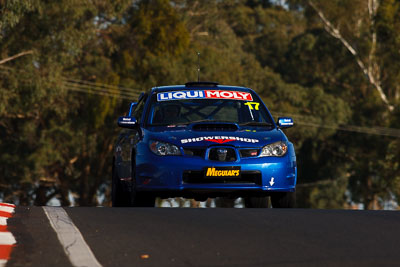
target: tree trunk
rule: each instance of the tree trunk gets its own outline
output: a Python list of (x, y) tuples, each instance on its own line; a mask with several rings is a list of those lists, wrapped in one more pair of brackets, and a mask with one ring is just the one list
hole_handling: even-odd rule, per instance
[(333, 37), (339, 40), (354, 57), (358, 65), (363, 73), (367, 78), (369, 83), (378, 91), (379, 95), (382, 100), (388, 107), (389, 111), (394, 111), (394, 106), (390, 104), (388, 99), (381, 85), (380, 68), (376, 60), (376, 31), (374, 27), (375, 20), (375, 16), (378, 8), (378, 2), (375, 0), (369, 0), (369, 7), (371, 26), (370, 24), (371, 34), (371, 48), (369, 54), (368, 60), (368, 64), (364, 63), (358, 52), (342, 35), (339, 29), (332, 24), (326, 17), (322, 11), (315, 5), (313, 1), (308, 0), (308, 4), (313, 8), (320, 18), (323, 23), (325, 30)]

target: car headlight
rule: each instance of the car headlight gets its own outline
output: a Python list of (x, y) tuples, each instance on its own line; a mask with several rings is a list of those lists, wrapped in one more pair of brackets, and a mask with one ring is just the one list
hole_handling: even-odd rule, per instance
[(151, 151), (157, 155), (163, 156), (168, 155), (181, 155), (181, 153), (178, 147), (169, 143), (157, 141), (150, 141), (149, 146)]
[(283, 142), (279, 141), (265, 146), (263, 147), (261, 152), (260, 157), (269, 157), (274, 156), (279, 157), (285, 155), (287, 152), (287, 146), (285, 142)]

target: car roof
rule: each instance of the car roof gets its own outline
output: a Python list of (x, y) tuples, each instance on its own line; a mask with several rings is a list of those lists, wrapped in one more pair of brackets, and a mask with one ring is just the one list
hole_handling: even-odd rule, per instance
[(184, 90), (217, 90), (240, 91), (253, 92), (253, 90), (249, 88), (240, 86), (222, 85), (217, 84), (219, 83), (211, 82), (189, 82), (184, 85), (175, 85), (163, 86), (153, 87), (151, 90), (152, 93), (161, 92), (173, 91)]

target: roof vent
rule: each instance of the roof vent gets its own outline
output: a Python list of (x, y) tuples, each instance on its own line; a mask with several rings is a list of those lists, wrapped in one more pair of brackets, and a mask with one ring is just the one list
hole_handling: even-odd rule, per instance
[(187, 87), (215, 87), (220, 83), (214, 82), (203, 81), (201, 82), (188, 82), (184, 85)]

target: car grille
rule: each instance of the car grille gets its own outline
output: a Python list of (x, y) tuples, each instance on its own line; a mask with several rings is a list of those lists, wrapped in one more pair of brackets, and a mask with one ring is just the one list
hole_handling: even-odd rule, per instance
[(259, 149), (240, 149), (239, 152), (241, 158), (255, 157), (258, 156), (259, 152)]
[[(209, 152), (209, 160), (217, 161), (221, 161), (226, 162), (236, 161), (237, 159), (236, 153), (234, 148), (226, 147), (213, 147), (215, 148), (211, 148)], [(221, 153), (222, 151), (226, 153)]]
[[(218, 150), (220, 147), (216, 147), (210, 149), (209, 158), (210, 160), (217, 161), (236, 161), (237, 157), (234, 149), (232, 148), (221, 147), (221, 148), (227, 149), (227, 154), (225, 160), (221, 160), (218, 156)], [(184, 154), (188, 156), (194, 156), (198, 157), (205, 158), (206, 153), (206, 149), (204, 148), (184, 148)], [(239, 152), (240, 158), (245, 158), (256, 157), (260, 154), (260, 149), (240, 149)]]
[(184, 171), (183, 176), (183, 182), (187, 184), (214, 184), (218, 183), (229, 184), (249, 184), (262, 185), (261, 172), (259, 171), (242, 171), (240, 178), (232, 177), (227, 177), (205, 178), (204, 175), (204, 171)]

